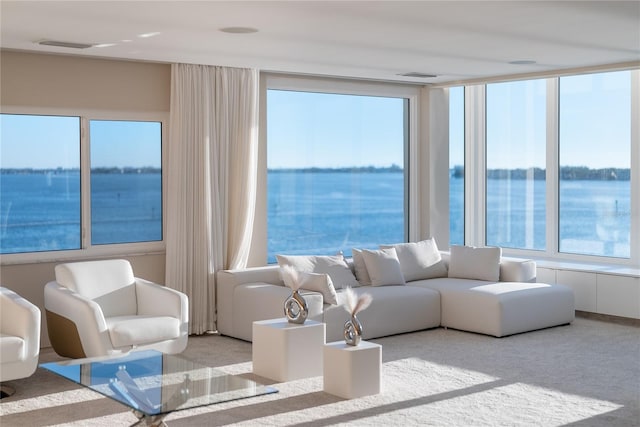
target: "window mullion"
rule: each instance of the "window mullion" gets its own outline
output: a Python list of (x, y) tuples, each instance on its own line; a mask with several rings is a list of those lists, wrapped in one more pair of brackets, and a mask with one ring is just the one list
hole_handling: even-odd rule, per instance
[(640, 163), (640, 70), (634, 70), (631, 73), (631, 141), (630, 153), (631, 157), (630, 167), (632, 172), (630, 185), (631, 201), (630, 248), (630, 257), (632, 261), (636, 266), (640, 266)]
[(557, 77), (552, 79), (547, 79), (546, 125), (546, 170), (545, 174), (546, 180), (546, 255), (552, 257), (558, 254), (559, 248), (558, 240), (559, 236), (559, 180), (558, 176), (559, 170), (558, 158), (559, 128), (559, 122), (558, 118), (559, 110), (558, 85), (559, 81)]
[(83, 116), (81, 119), (81, 146), (80, 153), (81, 159), (80, 165), (81, 187), (81, 247), (84, 249), (91, 247), (91, 189), (90, 176), (91, 176), (89, 123), (89, 119)]

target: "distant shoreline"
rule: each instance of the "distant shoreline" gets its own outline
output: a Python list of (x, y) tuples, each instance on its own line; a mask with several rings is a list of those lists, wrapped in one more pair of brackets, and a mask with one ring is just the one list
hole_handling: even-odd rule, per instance
[[(569, 166), (560, 168), (560, 180), (573, 180), (630, 181), (631, 172), (629, 168), (607, 168), (593, 169), (582, 166)], [(403, 173), (404, 169), (397, 165), (386, 167), (364, 166), (357, 167), (325, 168), (316, 167), (306, 168), (278, 168), (268, 169), (268, 173), (276, 174), (283, 173)], [(487, 171), (487, 179), (524, 179), (543, 180), (547, 177), (545, 169), (537, 168), (522, 169), (518, 168), (515, 169), (491, 169)], [(79, 173), (79, 168), (51, 168), (47, 169), (25, 168), (1, 168), (0, 174), (9, 175), (44, 174), (59, 175), (69, 173)], [(161, 168), (151, 167), (101, 167), (91, 169), (91, 174), (158, 174), (162, 172)], [(460, 165), (450, 169), (450, 176), (456, 178), (464, 178), (464, 170)]]

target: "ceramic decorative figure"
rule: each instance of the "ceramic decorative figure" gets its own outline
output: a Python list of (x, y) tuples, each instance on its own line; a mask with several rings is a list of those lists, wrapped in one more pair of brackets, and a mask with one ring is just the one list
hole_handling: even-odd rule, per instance
[(369, 293), (364, 293), (359, 296), (350, 288), (345, 288), (345, 303), (344, 307), (351, 316), (351, 318), (344, 323), (344, 337), (346, 344), (356, 346), (360, 343), (363, 331), (362, 325), (355, 315), (368, 307), (372, 301), (372, 297)]
[(308, 316), (308, 307), (306, 301), (303, 296), (299, 293), (299, 289), (302, 283), (302, 279), (298, 271), (289, 266), (281, 267), (281, 275), (286, 286), (288, 286), (292, 291), (291, 295), (284, 301), (284, 310), (285, 316), (290, 323), (303, 324)]

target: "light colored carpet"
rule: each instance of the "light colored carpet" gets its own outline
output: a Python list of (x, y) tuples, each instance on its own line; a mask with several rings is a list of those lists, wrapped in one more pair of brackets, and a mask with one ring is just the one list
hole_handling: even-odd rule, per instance
[[(252, 375), (251, 343), (220, 336), (190, 337), (185, 356), (196, 361), (275, 386), (279, 393), (177, 412), (166, 418), (168, 426), (221, 426), (226, 425), (271, 426), (386, 425), (489, 426), (640, 426), (640, 328), (577, 317), (573, 324), (499, 339), (452, 330), (438, 329), (372, 340), (382, 345), (383, 365), (381, 373), (382, 390), (380, 394), (346, 401), (323, 392), (322, 377), (279, 383)], [(0, 403), (0, 426), (125, 426), (137, 419), (123, 406), (39, 368), (32, 377), (11, 383), (18, 389), (16, 394)], [(41, 363), (59, 359), (49, 349), (41, 354)]]

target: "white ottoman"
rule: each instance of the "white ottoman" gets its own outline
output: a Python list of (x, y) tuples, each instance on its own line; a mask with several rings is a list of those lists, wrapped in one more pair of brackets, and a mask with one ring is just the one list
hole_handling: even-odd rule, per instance
[(252, 350), (253, 372), (257, 375), (281, 382), (317, 376), (322, 375), (323, 363), (323, 346), (325, 342), (325, 324), (317, 321), (306, 320), (304, 324), (296, 324), (288, 322), (285, 318), (253, 322), (253, 339)]
[(324, 371), (323, 376), (325, 392), (348, 399), (380, 393), (381, 345), (362, 340), (358, 346), (347, 345), (344, 341), (326, 343), (324, 347)]

